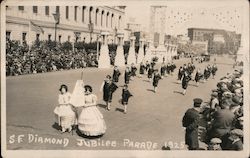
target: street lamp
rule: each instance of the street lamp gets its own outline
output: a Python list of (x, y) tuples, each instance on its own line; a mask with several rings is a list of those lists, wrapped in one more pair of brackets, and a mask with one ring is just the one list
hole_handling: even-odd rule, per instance
[(60, 20), (60, 14), (57, 12), (53, 14), (55, 22), (55, 41), (56, 43), (57, 29), (57, 25), (59, 24)]

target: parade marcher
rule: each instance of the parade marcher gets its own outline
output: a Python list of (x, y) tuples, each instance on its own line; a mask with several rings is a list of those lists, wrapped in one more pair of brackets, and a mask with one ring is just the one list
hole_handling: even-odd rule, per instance
[(167, 74), (168, 76), (171, 72), (171, 64), (169, 62), (166, 67)]
[(148, 76), (149, 82), (151, 82), (153, 75), (154, 70), (152, 66), (150, 66), (148, 70)]
[(150, 64), (147, 60), (145, 65), (146, 65), (145, 69), (146, 67), (146, 73), (147, 73), (150, 67)]
[(92, 87), (88, 85), (86, 85), (85, 87), (84, 85), (85, 95), (85, 103), (80, 114), (78, 118), (78, 128), (81, 133), (87, 136), (97, 136), (102, 135), (104, 134), (106, 130), (106, 125), (103, 116), (97, 107), (97, 97), (96, 95), (92, 93)]
[(162, 77), (165, 76), (166, 68), (165, 63), (162, 63), (160, 70), (161, 75)]
[(129, 67), (126, 67), (124, 74), (124, 80), (125, 84), (129, 84), (130, 79), (131, 75), (131, 72)]
[(117, 66), (114, 67), (113, 76), (113, 82), (117, 83), (118, 81), (119, 83), (119, 77), (121, 74)]
[(133, 96), (128, 89), (128, 85), (126, 84), (125, 84), (123, 89), (122, 92), (122, 104), (124, 107), (124, 113), (126, 114), (127, 113), (127, 109), (128, 101), (131, 96)]
[(186, 90), (188, 86), (189, 81), (192, 79), (190, 75), (190, 73), (189, 75), (187, 71), (185, 71), (182, 79), (182, 83), (183, 95), (187, 94), (186, 93)]
[(204, 70), (204, 82), (206, 82), (210, 76), (210, 72), (208, 67), (207, 66)]
[(136, 75), (137, 68), (136, 67), (133, 62), (131, 65), (131, 77), (135, 77)]
[(146, 69), (144, 63), (142, 62), (140, 63), (140, 67), (139, 71), (140, 75), (139, 74), (140, 78), (144, 73), (145, 69)]
[(171, 63), (170, 70), (172, 76), (175, 69), (176, 69), (176, 65), (172, 62)]
[(211, 67), (211, 72), (214, 80), (214, 78), (218, 69), (216, 65), (217, 64), (213, 64), (212, 69)]
[(221, 139), (217, 138), (212, 138), (210, 141), (209, 145), (208, 146), (208, 150), (222, 150), (220, 144), (222, 143)]
[(177, 80), (181, 80), (183, 75), (184, 71), (182, 66), (181, 65), (178, 72), (178, 76)]
[(161, 76), (158, 71), (159, 70), (155, 70), (153, 77), (153, 83), (154, 91), (156, 94), (158, 85), (160, 78), (161, 80)]
[(76, 122), (76, 117), (74, 112), (73, 109), (72, 105), (70, 103), (71, 94), (68, 92), (68, 88), (65, 84), (61, 85), (59, 90), (61, 93), (59, 95), (58, 100), (59, 104), (54, 110), (54, 114), (55, 112), (58, 121), (58, 125), (61, 126), (62, 130), (62, 133), (66, 132), (67, 129), (69, 133), (72, 129), (72, 127)]
[(238, 151), (243, 150), (243, 143), (241, 138), (243, 137), (243, 131), (240, 129), (235, 129), (231, 131), (230, 130), (229, 136), (226, 142), (224, 147), (221, 149), (226, 150), (233, 150)]
[(185, 139), (185, 143), (188, 147), (189, 150), (197, 150), (199, 149), (198, 132), (198, 128), (200, 120), (200, 108), (202, 101), (202, 99), (198, 98), (193, 99), (194, 103), (193, 105), (194, 107), (187, 110), (182, 120), (182, 126), (186, 128)]
[(195, 78), (196, 86), (200, 85), (199, 84), (200, 79), (201, 80), (203, 76), (201, 72), (200, 68), (198, 68), (196, 74), (195, 73)]
[(116, 89), (118, 88), (116, 84), (112, 82), (111, 77), (110, 75), (107, 75), (102, 85), (100, 90), (103, 91), (103, 100), (106, 102), (107, 110), (110, 110), (112, 100), (112, 96)]

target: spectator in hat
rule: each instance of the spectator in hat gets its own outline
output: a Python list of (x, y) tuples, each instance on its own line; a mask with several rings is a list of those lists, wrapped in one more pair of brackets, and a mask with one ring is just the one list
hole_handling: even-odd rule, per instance
[(221, 108), (219, 106), (218, 93), (217, 92), (213, 92), (211, 95), (210, 107), (211, 111), (216, 111)]
[(243, 150), (243, 143), (241, 138), (243, 137), (243, 131), (240, 129), (235, 129), (231, 131), (230, 130), (229, 136), (226, 142), (225, 147), (222, 148), (225, 150), (237, 150), (235, 151)]
[(221, 139), (217, 138), (212, 138), (210, 141), (209, 145), (208, 146), (208, 150), (222, 150), (221, 147), (221, 143), (222, 143)]
[(185, 114), (182, 121), (182, 126), (186, 128), (185, 140), (185, 144), (187, 145), (189, 150), (197, 150), (199, 149), (198, 136), (198, 127), (200, 119), (199, 112), (200, 114), (200, 108), (202, 101), (202, 99), (198, 98), (196, 98), (192, 101), (194, 101), (193, 108), (188, 109)]
[(224, 136), (233, 128), (233, 124), (235, 119), (235, 115), (229, 110), (230, 106), (227, 102), (223, 101), (221, 105), (221, 109), (219, 110), (214, 113), (214, 119), (211, 123), (212, 128), (211, 129), (208, 133), (211, 139), (216, 137), (222, 139), (223, 142), (223, 136)]

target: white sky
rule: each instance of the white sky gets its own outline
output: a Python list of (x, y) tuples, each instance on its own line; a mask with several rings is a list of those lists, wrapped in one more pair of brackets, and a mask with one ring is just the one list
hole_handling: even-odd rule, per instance
[[(206, 28), (223, 29), (231, 31), (235, 31), (238, 33), (242, 33), (243, 15), (243, 10), (241, 6), (229, 5), (225, 6), (213, 5), (203, 5), (199, 6), (167, 6), (166, 17), (166, 28), (165, 33), (174, 35), (181, 34), (187, 34), (187, 28), (191, 27)], [(134, 19), (134, 22), (141, 24), (143, 28), (147, 29), (149, 28), (150, 14), (150, 5), (145, 4), (141, 3), (137, 3), (136, 5), (127, 5), (125, 12), (125, 16), (126, 22), (130, 21)]]

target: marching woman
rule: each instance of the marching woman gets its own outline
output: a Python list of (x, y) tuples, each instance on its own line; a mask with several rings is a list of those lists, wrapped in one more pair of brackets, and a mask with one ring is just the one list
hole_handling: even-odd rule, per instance
[(195, 76), (196, 85), (198, 88), (199, 82), (200, 80), (203, 76), (201, 72), (200, 68), (198, 68)]
[(140, 74), (139, 77), (143, 77), (141, 76), (143, 75), (145, 70), (145, 67), (142, 61), (140, 64), (140, 69), (139, 70)]
[(213, 64), (211, 71), (213, 78), (214, 80), (214, 76), (215, 76), (218, 69), (217, 68), (216, 64)]
[(180, 66), (178, 73), (178, 79), (176, 80), (181, 80), (183, 75), (184, 71), (182, 66)]
[(97, 100), (97, 96), (96, 95), (92, 93), (92, 87), (88, 85), (86, 85), (85, 87), (84, 85), (85, 93), (85, 103), (80, 114), (78, 118), (78, 128), (81, 133), (87, 136), (97, 136), (102, 135), (105, 133), (106, 129), (106, 125), (102, 115), (98, 109), (96, 104)]
[(131, 96), (133, 96), (128, 89), (128, 85), (126, 84), (125, 84), (123, 89), (122, 92), (122, 103), (124, 106), (124, 112), (126, 115), (127, 111), (127, 107), (128, 101)]
[(160, 74), (159, 74), (158, 70), (155, 70), (154, 74), (153, 81), (154, 92), (156, 93), (159, 81), (161, 78)]
[(182, 83), (183, 95), (187, 94), (186, 93), (186, 90), (188, 86), (188, 84), (191, 79), (191, 76), (190, 75), (186, 70), (183, 76)]
[(154, 71), (153, 66), (150, 66), (148, 70), (148, 76), (149, 82), (151, 82), (153, 73)]
[(125, 84), (129, 84), (131, 73), (130, 69), (128, 68), (130, 67), (126, 67), (124, 74), (124, 78)]
[(134, 64), (133, 62), (131, 65), (131, 76), (134, 77), (136, 76), (136, 73), (137, 69), (135, 65)]
[(71, 95), (68, 91), (68, 88), (65, 84), (61, 85), (59, 90), (60, 92), (58, 99), (59, 105), (54, 109), (54, 113), (56, 114), (58, 125), (59, 123), (59, 127), (60, 125), (62, 129), (62, 133), (66, 132), (67, 129), (69, 133), (72, 129), (72, 125), (74, 125), (76, 120), (76, 118), (75, 114), (73, 110), (73, 108), (69, 102), (70, 102)]
[(121, 74), (117, 66), (114, 67), (113, 76), (113, 82), (117, 83), (118, 81), (119, 83), (119, 77)]
[(169, 75), (171, 70), (171, 66), (169, 62), (166, 67), (167, 74)]
[(176, 65), (172, 62), (171, 61), (170, 72), (171, 70), (171, 74), (172, 76), (175, 69), (176, 69)]
[(112, 96), (115, 90), (118, 88), (116, 84), (112, 82), (111, 77), (110, 75), (107, 75), (106, 78), (103, 83), (100, 90), (104, 91), (103, 92), (103, 100), (106, 102), (107, 110), (110, 110), (110, 108), (112, 100)]
[(146, 64), (146, 73), (147, 73), (150, 67), (150, 64), (147, 60), (145, 66)]
[(161, 66), (160, 71), (162, 77), (165, 76), (166, 68), (164, 61)]
[(208, 67), (207, 66), (204, 70), (204, 82), (207, 81), (210, 76), (210, 72)]

